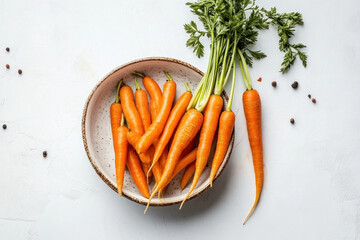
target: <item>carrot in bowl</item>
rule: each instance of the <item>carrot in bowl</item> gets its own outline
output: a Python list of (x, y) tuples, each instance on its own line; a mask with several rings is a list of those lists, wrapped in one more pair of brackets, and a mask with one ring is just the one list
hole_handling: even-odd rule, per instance
[(190, 86), (186, 82), (185, 84), (187, 91), (180, 96), (180, 97), (171, 111), (171, 112), (164, 128), (157, 145), (155, 149), (155, 152), (152, 164), (154, 164), (158, 161), (162, 154), (170, 139), (173, 134), (174, 131), (186, 110), (187, 107), (192, 97)]
[(123, 111), (128, 124), (131, 131), (133, 131), (141, 135), (144, 134), (144, 130), (141, 118), (139, 113), (135, 105), (134, 99), (134, 95), (132, 89), (128, 86), (126, 85), (121, 87), (120, 92), (120, 100), (122, 104)]
[(152, 145), (155, 139), (159, 137), (165, 125), (171, 110), (173, 102), (175, 97), (176, 91), (176, 84), (168, 73), (165, 73), (169, 79), (164, 85), (164, 89), (162, 99), (162, 103), (160, 108), (155, 119), (146, 131), (141, 137), (138, 142), (136, 146), (136, 152), (141, 153), (146, 152), (148, 148)]
[(187, 166), (185, 170), (181, 179), (180, 185), (181, 189), (181, 191), (185, 188), (188, 182), (193, 175), (195, 171), (195, 163), (191, 163), (191, 164)]

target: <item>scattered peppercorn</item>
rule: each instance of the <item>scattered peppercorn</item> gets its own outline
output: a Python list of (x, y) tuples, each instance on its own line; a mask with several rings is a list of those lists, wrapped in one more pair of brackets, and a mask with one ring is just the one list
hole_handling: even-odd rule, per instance
[(46, 158), (47, 156), (47, 151), (43, 151), (43, 157)]
[(263, 81), (262, 80), (262, 78), (260, 77), (256, 80), (259, 82)]
[(274, 81), (271, 83), (274, 88), (277, 86), (277, 82), (275, 81)]
[(6, 64), (6, 68), (9, 69), (10, 67), (10, 65), (8, 64)]
[(311, 99), (311, 94), (308, 94), (308, 98)]
[(312, 102), (315, 103), (316, 103), (316, 99), (314, 98), (312, 98)]
[(7, 125), (5, 124), (4, 123), (2, 127), (5, 131), (7, 129)]
[(7, 46), (6, 51), (9, 52), (10, 50), (9, 46), (8, 48)]
[(18, 70), (18, 74), (22, 75), (20, 74), (22, 74), (22, 70), (20, 69)]
[(296, 81), (291, 85), (293, 89), (297, 89), (298, 87), (298, 82)]
[(294, 124), (295, 122), (294, 118), (291, 118), (290, 121), (291, 124)]

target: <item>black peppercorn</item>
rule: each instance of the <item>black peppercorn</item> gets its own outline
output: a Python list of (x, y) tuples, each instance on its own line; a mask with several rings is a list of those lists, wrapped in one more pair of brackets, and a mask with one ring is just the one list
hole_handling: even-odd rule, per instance
[(274, 81), (271, 83), (274, 88), (277, 86), (277, 82), (275, 81)]
[(7, 46), (6, 51), (9, 52), (10, 50), (9, 46), (8, 48)]
[(4, 123), (2, 127), (5, 131), (7, 129), (7, 125), (5, 124)]
[(297, 89), (298, 87), (298, 82), (296, 81), (291, 85), (293, 89)]
[(46, 158), (47, 156), (47, 151), (43, 151), (43, 157)]
[(295, 122), (294, 118), (291, 118), (290, 121), (291, 124), (294, 124)]
[(22, 74), (22, 70), (20, 69), (18, 70), (18, 74), (22, 75), (20, 74)]

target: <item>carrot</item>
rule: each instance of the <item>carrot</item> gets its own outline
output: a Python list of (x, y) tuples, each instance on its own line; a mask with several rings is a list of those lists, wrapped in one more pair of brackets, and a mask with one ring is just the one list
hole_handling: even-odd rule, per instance
[(195, 145), (199, 138), (198, 139), (199, 134), (197, 134), (197, 135), (188, 145), (183, 151), (180, 158), (184, 158), (186, 156), (193, 150)]
[[(138, 133), (131, 131), (127, 133), (127, 136), (126, 136), (129, 143), (131, 145), (134, 147), (140, 138), (140, 135)], [(146, 153), (139, 154), (140, 159), (143, 163), (150, 164), (151, 162), (151, 157), (149, 152), (144, 152)]]
[(212, 164), (210, 175), (210, 185), (211, 187), (216, 174), (226, 154), (230, 141), (235, 123), (235, 114), (231, 110), (234, 93), (236, 77), (236, 66), (234, 61), (233, 66), (233, 75), (230, 96), (226, 110), (222, 112), (219, 121), (218, 137), (217, 142), (216, 148)]
[(157, 105), (154, 99), (151, 99), (150, 102), (150, 109), (151, 117), (152, 121), (155, 120), (157, 113)]
[(162, 169), (164, 169), (166, 162), (166, 161), (168, 154), (168, 146), (170, 145), (166, 145), (160, 158), (159, 162)]
[(188, 182), (193, 175), (195, 171), (195, 163), (191, 163), (191, 164), (187, 166), (185, 170), (181, 179), (180, 186), (182, 191), (185, 188)]
[(130, 146), (129, 145), (128, 152), (128, 157), (127, 166), (132, 177), (134, 181), (142, 195), (146, 198), (149, 198), (150, 196), (148, 187), (145, 175), (142, 169), (140, 161), (134, 149)]
[[(159, 109), (161, 106), (162, 93), (160, 88), (156, 81), (154, 80), (150, 77), (138, 72), (136, 72), (133, 74), (143, 78), (143, 84), (148, 93), (149, 93), (150, 97), (154, 102), (156, 109)], [(155, 119), (154, 117), (153, 120)]]
[(197, 133), (200, 129), (203, 121), (203, 115), (198, 110), (194, 109), (189, 109), (184, 115), (175, 134), (174, 139), (171, 145), (165, 167), (160, 181), (150, 197), (146, 208), (144, 214), (147, 210), (152, 198), (154, 197), (157, 192), (165, 187), (175, 168), (179, 158), (182, 152), (191, 140), (195, 137)]
[[(120, 102), (119, 96), (119, 92), (122, 82), (122, 80), (118, 82), (116, 96), (115, 102), (111, 104), (110, 109), (110, 113), (111, 129), (114, 137), (114, 133), (120, 125), (121, 120), (122, 116), (122, 108)], [(114, 143), (114, 148), (115, 146), (115, 141)]]
[(128, 128), (124, 126), (120, 126), (115, 130), (114, 139), (114, 143), (115, 149), (114, 147), (115, 155), (115, 169), (117, 186), (119, 195), (122, 195), (122, 190), (124, 178), (125, 168), (127, 159), (128, 147), (128, 143), (126, 137), (127, 131), (128, 133)]
[(207, 163), (215, 133), (217, 128), (219, 116), (223, 105), (223, 101), (221, 96), (214, 94), (210, 96), (210, 98), (205, 108), (204, 115), (204, 122), (200, 134), (199, 144), (198, 146), (196, 164), (196, 168), (194, 176), (191, 187), (187, 195), (181, 204), (180, 209), (181, 209), (184, 203), (190, 195), (193, 190), (194, 190)]
[(144, 133), (144, 130), (141, 118), (139, 113), (135, 105), (133, 92), (131, 88), (126, 85), (120, 88), (120, 100), (122, 104), (123, 111), (128, 124), (131, 130), (141, 135), (145, 134)]
[(191, 90), (188, 84), (188, 83), (184, 84), (186, 85), (187, 91), (181, 95), (181, 96), (176, 103), (171, 112), (164, 128), (155, 150), (155, 152), (152, 164), (156, 163), (161, 156), (162, 153), (164, 149), (168, 143), (177, 125), (181, 119), (192, 97)]
[(262, 140), (261, 117), (261, 102), (260, 97), (257, 91), (252, 89), (252, 84), (251, 79), (243, 53), (238, 49), (238, 55), (240, 59), (240, 67), (242, 75), (245, 85), (247, 89), (243, 94), (242, 101), (243, 99), (243, 105), (247, 127), (248, 136), (252, 155), (254, 168), (256, 189), (255, 200), (253, 205), (249, 213), (244, 220), (243, 224), (245, 224), (248, 219), (251, 215), (255, 209), (259, 201), (262, 189), (264, 177), (263, 166), (263, 151)]
[(243, 105), (247, 126), (248, 135), (253, 161), (255, 176), (256, 190), (256, 194), (255, 201), (249, 213), (245, 219), (244, 224), (252, 213), (256, 207), (259, 200), (263, 184), (264, 175), (263, 168), (263, 150), (262, 141), (261, 118), (261, 102), (259, 94), (256, 90), (246, 90), (243, 95)]
[(161, 179), (162, 173), (161, 167), (159, 163), (159, 162), (155, 164), (154, 165), (151, 170), (150, 173), (152, 172), (154, 176), (156, 184), (157, 183), (159, 183)]
[(159, 137), (165, 125), (171, 110), (171, 109), (176, 92), (176, 84), (168, 74), (166, 73), (169, 79), (164, 85), (164, 89), (162, 98), (162, 102), (160, 110), (159, 110), (155, 119), (146, 131), (141, 137), (138, 142), (136, 146), (136, 150), (139, 154), (145, 152), (154, 141), (155, 139)]
[(172, 175), (169, 179), (167, 183), (168, 185), (170, 182), (179, 172), (190, 164), (194, 162), (196, 159), (197, 148), (194, 149), (184, 157), (179, 160), (174, 169)]
[(231, 111), (226, 111), (222, 112), (219, 122), (218, 136), (216, 148), (213, 160), (212, 165), (210, 176), (210, 186), (212, 187), (213, 180), (227, 152), (235, 122), (235, 114)]
[(146, 174), (147, 181), (149, 184), (149, 178), (152, 176), (152, 172), (151, 171), (149, 172), (151, 164), (149, 163), (147, 163), (141, 162), (142, 168), (144, 172), (145, 176)]
[(145, 131), (151, 124), (151, 119), (150, 114), (148, 109), (149, 105), (147, 97), (147, 94), (145, 90), (141, 89), (140, 85), (135, 76), (135, 85), (136, 89), (135, 94), (135, 101), (137, 109), (141, 118), (144, 129)]

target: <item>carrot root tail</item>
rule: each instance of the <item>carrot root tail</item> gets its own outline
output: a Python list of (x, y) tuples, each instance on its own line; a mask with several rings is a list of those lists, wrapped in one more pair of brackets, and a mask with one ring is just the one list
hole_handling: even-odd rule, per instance
[(179, 208), (181, 210), (185, 202), (189, 197), (192, 192), (195, 188), (196, 184), (192, 184), (192, 185), (187, 195), (183, 201), (182, 202)]
[(255, 201), (250, 211), (246, 217), (243, 223), (244, 226), (245, 224), (254, 211), (257, 205), (259, 200), (259, 196), (257, 196)]

